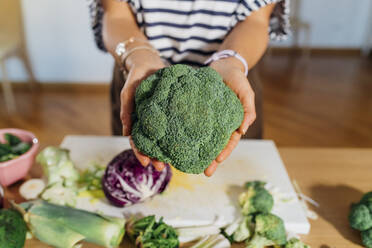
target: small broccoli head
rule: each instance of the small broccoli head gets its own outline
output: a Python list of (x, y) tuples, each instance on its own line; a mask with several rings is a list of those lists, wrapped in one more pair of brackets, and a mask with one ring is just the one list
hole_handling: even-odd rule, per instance
[(303, 243), (303, 242), (296, 238), (293, 238), (289, 240), (284, 247), (285, 248), (311, 248), (311, 247)]
[(361, 232), (362, 241), (365, 247), (370, 248), (372, 248), (372, 228)]
[(179, 64), (164, 68), (142, 81), (136, 90), (135, 101), (135, 112), (133, 116), (132, 137), (135, 146), (143, 153), (151, 157), (170, 164), (183, 172), (197, 174), (203, 172), (207, 167), (217, 156), (226, 145), (231, 135), (240, 125), (243, 119), (244, 113), (240, 100), (232, 90), (225, 85), (220, 75), (210, 67), (205, 67), (198, 69)]
[(242, 210), (242, 214), (246, 215), (260, 212), (261, 213), (268, 213), (272, 210), (274, 203), (273, 197), (264, 187), (265, 183), (257, 181), (247, 182), (245, 185), (246, 191), (242, 193), (239, 197), (239, 203)]
[(366, 205), (362, 203), (357, 203), (359, 204), (353, 204), (349, 215), (349, 223), (351, 227), (357, 230), (364, 231), (371, 228), (372, 226), (372, 215), (369, 209)]
[(275, 215), (267, 213), (264, 213), (256, 215), (255, 220), (255, 232), (253, 238), (247, 242), (247, 248), (263, 248), (267, 246), (279, 245), (280, 246), (286, 244), (286, 233), (284, 225), (282, 219)]

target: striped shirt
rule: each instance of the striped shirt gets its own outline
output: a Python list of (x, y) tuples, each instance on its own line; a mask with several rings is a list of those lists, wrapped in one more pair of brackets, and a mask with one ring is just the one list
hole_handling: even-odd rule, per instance
[[(269, 32), (271, 38), (278, 40), (285, 38), (289, 32), (289, 23), (288, 19), (289, 5), (289, 0), (121, 0), (129, 3), (134, 14), (138, 25), (147, 37), (152, 46), (156, 48), (166, 60), (172, 64), (177, 63), (185, 63), (193, 65), (200, 65), (212, 54), (216, 51), (228, 33), (238, 22), (243, 20), (255, 11), (271, 3), (277, 3), (271, 16)], [(102, 5), (101, 0), (90, 0), (90, 11), (92, 27), (97, 45), (101, 50), (106, 51), (102, 37), (102, 21), (104, 12)]]

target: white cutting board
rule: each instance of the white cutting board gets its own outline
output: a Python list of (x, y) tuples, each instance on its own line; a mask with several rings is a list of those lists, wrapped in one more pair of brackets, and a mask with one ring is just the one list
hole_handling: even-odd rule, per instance
[[(82, 207), (89, 210), (100, 211), (108, 215), (119, 216), (136, 214), (143, 215), (154, 214), (159, 217), (163, 216), (166, 223), (175, 226), (185, 226), (214, 224), (222, 226), (231, 222), (238, 216), (239, 210), (237, 204), (237, 198), (245, 182), (252, 180), (263, 180), (279, 188), (281, 193), (291, 196), (293, 200), (288, 202), (276, 201), (272, 212), (283, 218), (287, 230), (293, 233), (306, 234), (310, 231), (310, 225), (299, 202), (282, 161), (274, 143), (268, 140), (255, 141), (251, 140), (242, 140), (227, 160), (220, 164), (214, 175), (209, 178), (202, 175), (185, 174), (174, 169), (172, 179), (166, 191), (162, 194), (154, 197), (148, 201), (124, 208), (113, 207), (105, 199), (88, 206), (83, 203)], [(71, 158), (75, 163), (76, 167), (83, 170), (94, 162), (98, 162), (106, 165), (113, 157), (122, 151), (131, 148), (127, 137), (87, 136), (66, 136), (61, 145), (71, 151)]]

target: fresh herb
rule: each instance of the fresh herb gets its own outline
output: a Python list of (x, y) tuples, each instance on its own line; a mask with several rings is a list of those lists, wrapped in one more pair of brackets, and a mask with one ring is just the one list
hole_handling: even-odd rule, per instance
[(5, 133), (4, 135), (5, 143), (0, 143), (0, 163), (14, 159), (21, 155), (25, 153), (30, 149), (32, 145), (30, 143), (24, 142), (18, 137), (9, 133)]
[(160, 248), (158, 247), (167, 248), (178, 248), (179, 244), (178, 236), (176, 230), (172, 227), (168, 225), (163, 222), (162, 217), (157, 223), (155, 216), (151, 215), (153, 216), (148, 216), (141, 219), (135, 219), (129, 220), (126, 226), (126, 230), (129, 237), (136, 247), (145, 248)]

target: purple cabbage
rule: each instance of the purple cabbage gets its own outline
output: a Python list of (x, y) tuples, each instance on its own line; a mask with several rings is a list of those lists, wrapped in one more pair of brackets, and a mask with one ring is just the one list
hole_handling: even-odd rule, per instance
[(142, 201), (159, 193), (163, 192), (166, 188), (172, 176), (171, 168), (167, 164), (162, 171), (158, 172), (151, 163), (146, 167), (142, 166), (134, 154), (133, 150), (125, 150), (114, 158), (108, 165), (102, 180), (103, 190), (107, 199), (114, 205), (120, 207), (130, 206), (131, 205)]

